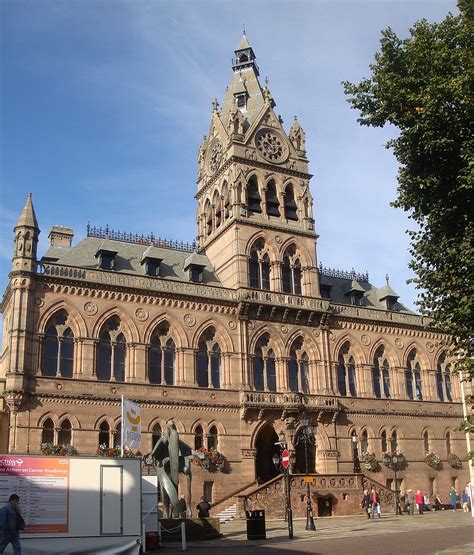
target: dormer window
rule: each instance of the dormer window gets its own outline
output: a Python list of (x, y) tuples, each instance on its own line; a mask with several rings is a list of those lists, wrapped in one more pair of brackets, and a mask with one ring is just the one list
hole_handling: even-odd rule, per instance
[(184, 269), (188, 274), (190, 281), (198, 283), (202, 282), (203, 271), (207, 265), (208, 261), (206, 257), (202, 255), (198, 255), (197, 253), (193, 253), (186, 259), (184, 265)]
[(357, 306), (361, 306), (362, 305), (362, 301), (363, 293), (362, 293), (358, 291), (352, 291), (350, 297), (351, 305)]
[(320, 284), (321, 297), (324, 299), (331, 299), (330, 294), (332, 286), (327, 284)]
[(117, 254), (117, 251), (113, 251), (108, 249), (103, 248), (99, 248), (95, 255), (99, 260), (99, 268), (107, 270), (111, 270), (115, 269), (115, 258)]
[(390, 287), (388, 275), (386, 275), (386, 285), (378, 291), (378, 301), (385, 305), (386, 310), (396, 310), (396, 305), (398, 301), (399, 295)]
[(353, 279), (350, 284), (344, 287), (345, 296), (349, 298), (350, 304), (354, 306), (361, 306), (363, 297), (365, 292), (365, 290), (357, 280)]
[(246, 95), (244, 94), (237, 96), (237, 107), (240, 108), (245, 108), (246, 104)]
[(144, 267), (146, 276), (156, 277), (159, 276), (160, 265), (162, 261), (162, 257), (160, 256), (160, 252), (156, 247), (150, 246), (144, 252), (141, 259), (141, 263)]

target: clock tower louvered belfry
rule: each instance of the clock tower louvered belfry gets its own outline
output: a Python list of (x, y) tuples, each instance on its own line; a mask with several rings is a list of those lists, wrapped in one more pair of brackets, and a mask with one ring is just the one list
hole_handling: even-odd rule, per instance
[(221, 106), (214, 100), (210, 128), (199, 149), (198, 191), (196, 197), (198, 204), (197, 216), (199, 248), (209, 257), (223, 285), (232, 288), (251, 287), (315, 297), (320, 296), (316, 258), (316, 238), (312, 208), (313, 201), (309, 188), (310, 178), (305, 148), (305, 134), (296, 117), (288, 135), (284, 130), (281, 118), (274, 113), (275, 103), (267, 83), (263, 88), (259, 81), (259, 72), (253, 49), (244, 33), (235, 51), (232, 79)]

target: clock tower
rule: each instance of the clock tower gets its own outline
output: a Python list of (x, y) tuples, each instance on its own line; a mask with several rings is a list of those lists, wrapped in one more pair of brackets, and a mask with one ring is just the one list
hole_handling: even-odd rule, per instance
[(254, 52), (245, 33), (235, 51), (232, 79), (221, 105), (214, 98), (210, 128), (199, 148), (198, 163), (197, 220), (199, 249), (207, 254), (224, 286), (232, 288), (253, 288), (316, 297), (320, 296), (316, 256), (316, 238), (312, 209), (313, 202), (309, 187), (310, 178), (305, 148), (305, 133), (295, 116), (289, 134), (284, 131), (282, 119), (274, 113), (275, 102), (267, 84), (262, 87), (259, 81), (259, 72)]

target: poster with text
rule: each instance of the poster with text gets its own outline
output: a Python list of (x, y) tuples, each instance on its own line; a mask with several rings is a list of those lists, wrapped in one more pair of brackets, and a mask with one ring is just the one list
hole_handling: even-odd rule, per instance
[(20, 498), (21, 513), (26, 523), (24, 533), (68, 533), (69, 501), (69, 483), (70, 461), (65, 457), (37, 457), (6, 455), (0, 455), (0, 505), (7, 503), (11, 494), (17, 494)]

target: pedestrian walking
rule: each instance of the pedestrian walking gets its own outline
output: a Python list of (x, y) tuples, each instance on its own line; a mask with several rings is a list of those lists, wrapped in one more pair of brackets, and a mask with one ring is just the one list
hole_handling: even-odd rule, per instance
[(413, 515), (414, 514), (414, 510), (415, 498), (412, 489), (408, 489), (406, 495), (406, 501), (408, 509), (408, 513), (409, 515)]
[(423, 515), (424, 511), (424, 497), (421, 491), (418, 488), (417, 492), (416, 490), (415, 501), (418, 506), (418, 510), (420, 515)]
[(177, 506), (180, 519), (181, 518), (186, 518), (187, 514), (187, 506), (184, 495), (181, 495), (179, 500), (178, 501)]
[(12, 494), (9, 499), (9, 502), (0, 509), (0, 554), (2, 554), (8, 545), (11, 543), (14, 551), (14, 555), (21, 555), (20, 534), (20, 530), (24, 530), (25, 526), (25, 523), (21, 515), (19, 504), (20, 499), (18, 495)]
[(201, 518), (208, 518), (209, 516), (209, 512), (212, 506), (211, 505), (205, 498), (203, 495), (200, 500), (200, 503), (195, 507), (198, 511), (198, 517)]
[(435, 509), (436, 511), (440, 510), (444, 510), (442, 506), (442, 502), (440, 497), (438, 493), (435, 498)]
[(457, 507), (457, 495), (456, 491), (454, 487), (451, 487), (450, 493), (449, 495), (450, 501), (452, 508), (453, 512), (455, 512)]
[(461, 496), (461, 501), (463, 512), (469, 512), (469, 497), (466, 491), (464, 490)]
[(378, 515), (378, 518), (381, 518), (380, 499), (380, 497), (375, 488), (372, 488), (370, 495), (371, 506), (371, 510), (372, 518), (375, 519), (375, 515)]
[(364, 490), (364, 495), (361, 504), (361, 506), (365, 511), (368, 519), (370, 519), (370, 514), (371, 500), (370, 495), (368, 489)]
[(431, 505), (431, 501), (429, 495), (424, 494), (424, 510), (429, 511), (433, 510), (432, 509)]

